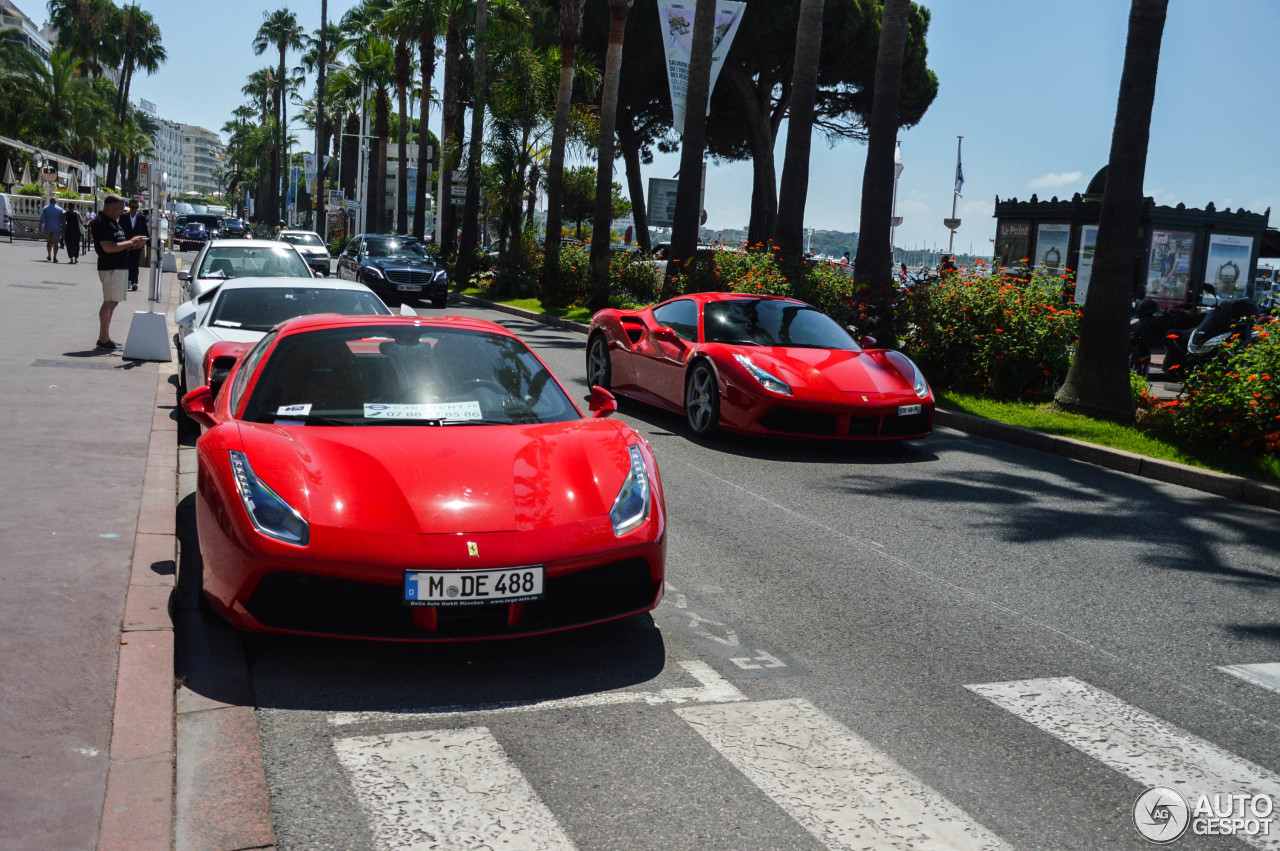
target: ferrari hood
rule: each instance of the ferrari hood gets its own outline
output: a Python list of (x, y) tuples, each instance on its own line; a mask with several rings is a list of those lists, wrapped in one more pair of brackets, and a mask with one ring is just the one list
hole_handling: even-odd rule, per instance
[(526, 426), (308, 426), (240, 425), (244, 450), (255, 473), (313, 524), (336, 526), (368, 532), (473, 533), (528, 530), (553, 527), (607, 514), (627, 474), (630, 463), (624, 427), (609, 420), (589, 420)]
[(887, 352), (876, 350), (858, 352), (811, 348), (761, 347), (742, 352), (761, 368), (771, 373), (794, 387), (805, 387), (828, 392), (894, 394), (912, 390), (912, 380), (904, 376), (889, 358)]

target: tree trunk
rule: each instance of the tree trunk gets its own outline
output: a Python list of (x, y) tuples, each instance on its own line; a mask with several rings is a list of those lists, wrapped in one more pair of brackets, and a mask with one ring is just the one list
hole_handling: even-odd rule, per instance
[(770, 110), (773, 87), (762, 84), (752, 84), (739, 65), (731, 64), (723, 71), (731, 92), (746, 119), (749, 145), (752, 154), (753, 186), (748, 234), (749, 246), (767, 245), (773, 241), (778, 211), (777, 176), (774, 151), (780, 119), (787, 108), (789, 85), (783, 85), (783, 98), (774, 114)]
[(430, 175), (430, 161), (429, 152), (430, 138), (427, 119), (429, 112), (431, 87), (435, 68), (435, 59), (434, 36), (429, 40), (423, 40), (419, 45), (419, 57), (422, 80), (422, 112), (419, 128), (418, 142), (419, 146), (418, 169), (416, 184), (416, 204), (413, 219), (413, 235), (422, 240), (425, 235), (425, 224), (427, 188)]
[[(461, 38), (459, 24), (456, 16), (449, 21), (445, 43), (444, 97), (441, 144), (445, 150), (452, 147), (458, 135), (460, 120), (459, 90), (460, 86), (460, 53)], [(447, 154), (442, 149), (439, 210), (441, 235), (440, 250), (446, 255), (453, 255), (456, 244), (456, 228), (452, 197), (452, 173), (457, 161), (457, 153)]]
[(525, 220), (531, 224), (534, 222), (534, 218), (536, 214), (536, 204), (538, 187), (541, 176), (537, 161), (530, 163), (529, 174), (529, 178), (527, 188), (527, 202)]
[(639, 148), (634, 129), (627, 116), (618, 125), (618, 141), (624, 161), (635, 231), (635, 238), (641, 250), (646, 253), (652, 250), (645, 203), (645, 189), (641, 169), (641, 160)]
[(387, 92), (379, 88), (374, 94), (375, 120), (374, 134), (375, 138), (368, 168), (368, 188), (366, 194), (368, 201), (368, 209), (366, 213), (366, 233), (381, 233), (388, 229), (385, 219), (385, 166), (388, 145), (390, 104)]
[(582, 29), (585, 0), (561, 0), (560, 19), (561, 68), (551, 148), (547, 173), (547, 227), (541, 298), (544, 305), (550, 307), (560, 306), (564, 300), (564, 290), (559, 277), (559, 261), (563, 215), (563, 168), (575, 62)]
[(1057, 408), (1098, 418), (1128, 422), (1134, 419), (1134, 403), (1127, 373), (1127, 322), (1130, 311), (1131, 286), (1141, 262), (1140, 240), (1145, 170), (1160, 51), (1168, 0), (1132, 0), (1123, 69), (1104, 193), (1091, 282), (1081, 322), (1077, 347), (1066, 379), (1054, 398)]
[(884, 0), (880, 40), (877, 56), (875, 87), (868, 137), (868, 148), (863, 180), (859, 238), (855, 266), (855, 279), (861, 291), (870, 295), (877, 339), (881, 347), (892, 348), (897, 345), (893, 320), (893, 294), (891, 229), (893, 182), (893, 162), (899, 118), (899, 103), (903, 59), (911, 1), (907, 0)]
[(792, 260), (802, 260), (804, 249), (803, 227), (808, 188), (815, 100), (823, 24), (824, 0), (802, 0), (796, 38), (796, 53), (785, 156), (775, 237), (782, 256)]
[(360, 132), (360, 116), (358, 112), (353, 112), (346, 117), (341, 144), (341, 161), (340, 165), (342, 190), (346, 199), (354, 199), (357, 194), (357, 186), (359, 162), (359, 141), (357, 137)]
[(397, 160), (398, 168), (396, 186), (396, 231), (401, 234), (409, 234), (409, 229), (407, 168), (408, 162), (407, 151), (409, 122), (407, 97), (411, 71), (411, 56), (407, 41), (401, 40), (396, 43), (395, 51), (398, 117), (399, 121), (397, 144)]
[(715, 9), (715, 0), (697, 0), (692, 37), (685, 116), (681, 150), (681, 161), (669, 256), (663, 290), (663, 298), (671, 294), (672, 277), (683, 270), (685, 263), (696, 258), (701, 207), (701, 191), (707, 107), (709, 95)]
[(321, 17), (318, 53), (317, 109), (316, 122), (317, 137), (315, 146), (316, 162), (315, 228), (324, 241), (328, 242), (326, 206), (326, 155), (328, 148), (329, 127), (326, 121), (325, 110), (326, 61), (327, 53), (326, 35), (327, 19), (327, 0), (321, 0)]
[[(478, 239), (478, 223), (480, 184), (479, 167), (481, 161), (487, 73), (487, 0), (477, 0), (474, 63), (474, 85), (471, 134), (467, 163), (467, 185), (457, 268), (457, 279), (464, 285), (469, 280)], [(519, 198), (517, 194), (516, 207), (518, 211)]]
[[(128, 92), (131, 82), (132, 67), (133, 61), (132, 56), (126, 57), (121, 76), (121, 85), (118, 89), (117, 101), (115, 107), (115, 116), (118, 127), (123, 127), (128, 108)], [(108, 163), (107, 186), (114, 186), (118, 167), (121, 161), (121, 152), (114, 147), (110, 152)]]
[(590, 254), (592, 271), (588, 297), (589, 307), (593, 312), (608, 307), (609, 281), (609, 264), (612, 220), (613, 176), (619, 83), (626, 23), (633, 0), (610, 0), (610, 25), (601, 108), (597, 164), (597, 179), (591, 250)]

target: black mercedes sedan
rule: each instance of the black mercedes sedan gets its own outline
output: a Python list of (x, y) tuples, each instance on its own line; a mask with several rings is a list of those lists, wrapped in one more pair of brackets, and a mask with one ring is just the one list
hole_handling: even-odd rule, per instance
[(395, 235), (359, 235), (354, 237), (338, 258), (337, 273), (339, 278), (364, 284), (381, 296), (387, 302), (421, 299), (430, 301), (432, 307), (443, 308), (447, 299), (448, 280), (443, 264), (417, 238)]

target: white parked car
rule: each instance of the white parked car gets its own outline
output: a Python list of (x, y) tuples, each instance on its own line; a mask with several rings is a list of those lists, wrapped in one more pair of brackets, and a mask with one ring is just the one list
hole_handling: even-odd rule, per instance
[(178, 272), (178, 279), (185, 299), (197, 298), (216, 288), (228, 280), (247, 277), (272, 278), (295, 278), (314, 279), (313, 274), (305, 259), (294, 246), (284, 242), (243, 239), (209, 241), (201, 248), (190, 268)]
[(182, 392), (207, 382), (205, 357), (213, 345), (220, 342), (255, 343), (279, 323), (298, 316), (328, 313), (357, 316), (368, 315), (391, 315), (392, 311), (366, 286), (346, 281), (303, 278), (288, 279), (252, 277), (229, 280), (175, 309), (175, 321), (179, 328), (180, 379)]

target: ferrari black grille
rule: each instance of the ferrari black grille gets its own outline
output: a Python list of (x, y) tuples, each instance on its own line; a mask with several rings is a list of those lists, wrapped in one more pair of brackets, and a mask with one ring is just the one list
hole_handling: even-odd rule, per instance
[(921, 413), (903, 416), (885, 416), (882, 434), (886, 436), (894, 436), (922, 434), (931, 430), (930, 413), (923, 411)]
[(798, 434), (817, 435), (830, 435), (835, 432), (836, 418), (831, 415), (783, 406), (774, 408), (759, 421), (761, 426), (772, 431)]

